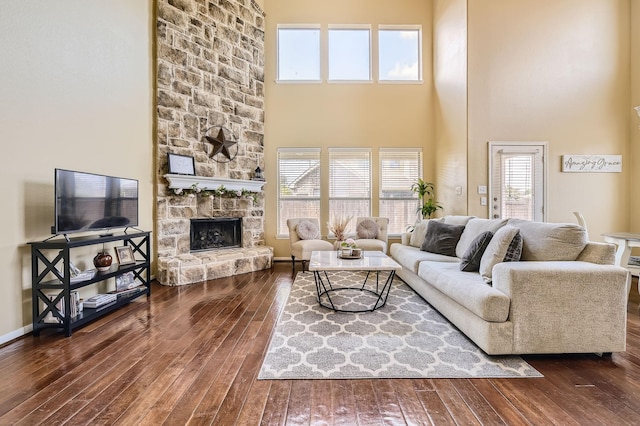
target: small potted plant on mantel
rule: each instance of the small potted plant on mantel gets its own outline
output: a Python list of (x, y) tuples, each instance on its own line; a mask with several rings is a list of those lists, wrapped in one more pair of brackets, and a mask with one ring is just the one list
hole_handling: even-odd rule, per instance
[(411, 188), (412, 192), (417, 193), (420, 201), (420, 206), (418, 207), (416, 212), (421, 214), (423, 219), (430, 219), (437, 210), (443, 210), (443, 205), (435, 200), (434, 186), (433, 183), (425, 182), (422, 178), (418, 178), (412, 185)]

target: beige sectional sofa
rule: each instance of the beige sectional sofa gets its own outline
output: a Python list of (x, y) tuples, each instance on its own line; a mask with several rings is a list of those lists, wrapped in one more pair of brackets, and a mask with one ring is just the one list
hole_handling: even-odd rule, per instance
[[(494, 220), (463, 216), (447, 216), (437, 220), (448, 225), (465, 226), (455, 248), (455, 257), (421, 250), (430, 221), (419, 222), (412, 233), (403, 235), (402, 242), (390, 245), (390, 254), (403, 268), (396, 274), (488, 354), (606, 353), (624, 351), (626, 346), (626, 312), (630, 278), (626, 270), (614, 265), (614, 245), (587, 241), (586, 230), (578, 225), (568, 224), (556, 224), (518, 220)], [(491, 267), (483, 256), (485, 271), (465, 272), (460, 269), (461, 260), (479, 235), (487, 231), (496, 233), (504, 227), (517, 227), (521, 238), (521, 255), (519, 261), (500, 262)]]

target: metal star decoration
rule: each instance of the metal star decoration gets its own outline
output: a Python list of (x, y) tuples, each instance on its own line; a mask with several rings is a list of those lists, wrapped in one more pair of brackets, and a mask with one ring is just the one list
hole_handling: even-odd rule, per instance
[(213, 145), (213, 150), (210, 157), (214, 157), (221, 153), (226, 157), (229, 162), (236, 156), (230, 152), (230, 148), (237, 144), (237, 141), (226, 140), (223, 129), (221, 127), (216, 137), (209, 136), (205, 136), (206, 140)]

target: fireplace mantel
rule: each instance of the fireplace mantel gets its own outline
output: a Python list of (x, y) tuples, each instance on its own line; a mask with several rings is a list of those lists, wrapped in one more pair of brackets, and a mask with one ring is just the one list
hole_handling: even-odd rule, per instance
[(191, 189), (195, 183), (196, 185), (203, 190), (215, 190), (222, 186), (228, 190), (240, 191), (244, 190), (252, 192), (261, 192), (266, 181), (250, 180), (230, 179), (210, 177), (172, 174), (165, 174), (164, 176), (169, 183), (169, 188), (174, 189)]

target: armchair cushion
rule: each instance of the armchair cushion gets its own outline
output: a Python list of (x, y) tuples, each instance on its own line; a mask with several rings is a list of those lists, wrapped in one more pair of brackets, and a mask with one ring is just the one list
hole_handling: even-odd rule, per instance
[(304, 220), (299, 222), (296, 228), (296, 232), (301, 240), (311, 240), (319, 238), (319, 230), (317, 226), (312, 221)]
[(358, 239), (376, 239), (378, 235), (379, 228), (377, 223), (374, 221), (369, 219), (365, 219), (358, 223), (356, 231)]

